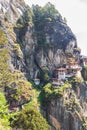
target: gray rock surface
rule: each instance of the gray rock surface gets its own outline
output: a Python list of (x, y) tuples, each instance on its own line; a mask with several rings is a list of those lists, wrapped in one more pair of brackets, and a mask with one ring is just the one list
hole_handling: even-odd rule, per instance
[[(54, 69), (66, 63), (67, 58), (71, 56), (75, 56), (74, 52), (74, 48), (78, 48), (77, 44), (76, 37), (68, 26), (64, 21), (62, 18), (62, 16), (55, 20), (56, 21), (46, 22), (42, 29), (42, 34), (38, 32), (33, 21), (32, 25), (31, 23), (26, 23), (28, 24), (21, 27), (20, 27), (16, 24), (18, 19), (23, 15), (26, 9), (26, 6), (23, 0), (22, 1), (18, 0), (0, 0), (0, 26), (2, 30), (6, 33), (8, 39), (8, 43), (9, 43), (7, 47), (9, 49), (10, 53), (10, 58), (8, 62), (11, 72), (15, 72), (13, 71), (18, 70), (24, 73), (26, 77), (32, 79), (37, 77), (43, 69), (45, 67), (47, 67), (50, 73), (50, 77), (51, 76)], [(82, 122), (81, 121), (76, 115), (74, 111), (70, 110), (70, 111), (63, 106), (66, 102), (64, 97), (61, 98), (57, 98), (50, 101), (47, 105), (46, 112), (47, 118), (50, 123), (52, 127), (52, 130), (83, 130), (80, 127)], [(80, 88), (79, 87), (80, 93), (77, 89), (76, 92), (77, 96), (78, 94), (78, 98), (81, 97), (81, 101), (85, 103), (87, 103), (83, 100), (86, 89), (84, 91), (82, 88), (82, 84)], [(38, 42), (38, 37), (40, 37), (45, 38), (45, 42), (41, 43), (41, 46)], [(69, 100), (69, 96), (68, 92), (66, 92)], [(86, 110), (85, 106), (84, 108), (84, 112)], [(38, 35), (35, 34), (37, 31)]]

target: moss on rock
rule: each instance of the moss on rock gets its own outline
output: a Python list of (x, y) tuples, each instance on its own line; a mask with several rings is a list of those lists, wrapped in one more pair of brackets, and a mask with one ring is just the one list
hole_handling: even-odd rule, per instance
[(0, 29), (0, 46), (3, 46), (7, 44), (8, 42), (6, 35), (7, 34), (3, 33), (5, 32)]

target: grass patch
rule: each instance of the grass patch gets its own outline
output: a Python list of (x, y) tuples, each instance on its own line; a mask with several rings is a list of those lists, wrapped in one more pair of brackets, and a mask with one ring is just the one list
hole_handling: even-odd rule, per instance
[(8, 42), (6, 35), (7, 34), (3, 33), (5, 32), (0, 29), (0, 47), (5, 46)]
[(21, 48), (19, 44), (15, 43), (13, 46), (13, 50), (15, 54), (16, 53), (20, 58), (22, 55), (22, 53)]

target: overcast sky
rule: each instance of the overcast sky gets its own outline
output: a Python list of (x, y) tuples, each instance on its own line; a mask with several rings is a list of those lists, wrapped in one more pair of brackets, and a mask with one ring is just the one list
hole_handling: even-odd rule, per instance
[(70, 27), (73, 32), (76, 36), (78, 45), (81, 49), (82, 50), (82, 54), (87, 55), (87, 0), (24, 0), (31, 6), (33, 4), (38, 4), (42, 6), (46, 4), (48, 2), (50, 2), (55, 5), (55, 6), (64, 18), (65, 16), (67, 20), (67, 23)]

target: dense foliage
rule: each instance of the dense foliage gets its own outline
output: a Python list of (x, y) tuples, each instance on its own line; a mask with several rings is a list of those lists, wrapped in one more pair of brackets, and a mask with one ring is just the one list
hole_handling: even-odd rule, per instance
[(36, 108), (24, 108), (17, 116), (15, 120), (13, 122), (13, 126), (16, 128), (22, 128), (22, 130), (50, 130), (50, 128), (44, 117), (42, 116)]
[(8, 43), (7, 41), (8, 41), (6, 36), (4, 32), (0, 29), (0, 47), (2, 47)]
[(77, 87), (78, 87), (78, 86), (83, 80), (80, 78), (78, 78), (74, 76), (72, 78), (71, 76), (68, 80), (71, 85), (72, 83), (72, 86)]
[(50, 81), (49, 70), (47, 67), (43, 67), (43, 70), (40, 71), (40, 73), (39, 77), (41, 81), (41, 83), (42, 81), (44, 85), (45, 84), (49, 82)]
[(71, 87), (72, 86), (68, 83), (65, 83), (64, 85), (60, 87), (53, 86), (51, 85), (53, 84), (49, 83), (45, 85), (42, 92), (40, 93), (39, 98), (40, 101), (43, 106), (46, 105), (47, 102), (54, 98), (60, 97), (63, 96), (64, 92), (66, 89)]
[(35, 26), (37, 39), (37, 42), (39, 46), (45, 46), (45, 42), (46, 42), (45, 36), (43, 32), (45, 28), (45, 25), (50, 22), (56, 21), (60, 16), (59, 12), (55, 9), (54, 4), (53, 6), (50, 2), (48, 3), (43, 7), (37, 6), (39, 5), (34, 6), (34, 4), (32, 8), (33, 8), (33, 14), (34, 12), (33, 21)]
[(10, 70), (9, 69), (8, 62), (10, 55), (9, 54), (9, 50), (7, 48), (7, 42), (8, 44), (7, 38), (5, 34), (1, 29), (0, 31), (0, 87), (3, 87), (8, 86), (9, 82), (11, 78)]
[(4, 48), (0, 50), (0, 86), (3, 87), (8, 86), (11, 79), (11, 75), (8, 64), (7, 63), (8, 59), (9, 61), (9, 53), (8, 49)]
[(82, 75), (85, 81), (87, 81), (87, 65), (85, 65), (82, 70)]
[(30, 24), (28, 23), (32, 23), (32, 21), (33, 13), (30, 7), (28, 6), (26, 6), (25, 10), (22, 16), (18, 19), (17, 24), (18, 25), (20, 26), (18, 27), (22, 27), (28, 25)]
[(0, 130), (5, 130), (3, 129), (8, 130), (9, 130), (10, 126), (9, 128), (10, 123), (9, 120), (8, 109), (7, 102), (3, 93), (4, 92), (0, 92)]
[(21, 105), (25, 103), (29, 100), (30, 100), (30, 99), (32, 95), (32, 84), (24, 79), (24, 74), (23, 73), (16, 70), (12, 75), (11, 79), (12, 78), (11, 82), (10, 80), (10, 85), (5, 88), (6, 90), (6, 96), (11, 106), (12, 105), (16, 105), (17, 107), (18, 104)]

